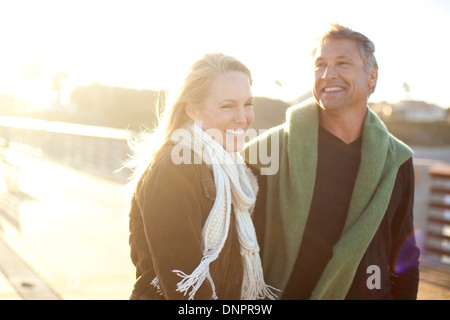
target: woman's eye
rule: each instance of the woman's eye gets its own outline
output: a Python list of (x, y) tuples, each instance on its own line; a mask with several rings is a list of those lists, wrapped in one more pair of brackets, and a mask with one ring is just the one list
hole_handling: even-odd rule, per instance
[(220, 107), (222, 108), (220, 109), (230, 109), (233, 107), (229, 105), (224, 105)]

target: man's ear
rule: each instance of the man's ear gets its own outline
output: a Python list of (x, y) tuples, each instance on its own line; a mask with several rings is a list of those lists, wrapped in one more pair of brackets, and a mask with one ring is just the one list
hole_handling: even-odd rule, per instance
[(374, 88), (376, 86), (378, 77), (378, 69), (375, 67), (373, 67), (369, 74), (369, 86), (370, 88)]

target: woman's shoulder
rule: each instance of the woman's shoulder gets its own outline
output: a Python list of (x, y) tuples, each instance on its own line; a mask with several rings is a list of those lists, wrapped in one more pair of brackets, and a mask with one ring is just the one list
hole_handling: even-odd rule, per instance
[(177, 145), (169, 144), (162, 148), (155, 158), (153, 163), (152, 168), (171, 168), (175, 170), (186, 170), (188, 171), (201, 168), (208, 169), (210, 166), (197, 157), (192, 150), (184, 149), (180, 150), (175, 146)]
[(170, 160), (173, 148), (174, 148), (174, 145), (170, 144), (166, 144), (168, 145), (163, 146), (159, 152), (157, 154), (154, 161), (154, 164), (161, 163), (165, 163)]
[(215, 199), (215, 186), (213, 176), (206, 163), (194, 164), (182, 163), (178, 164), (174, 162), (171, 156), (171, 152), (174, 146), (167, 146), (158, 155), (152, 165), (142, 177), (139, 184), (138, 189), (137, 196), (142, 199), (150, 195), (161, 200), (165, 197), (160, 194), (176, 194), (179, 200), (182, 198), (190, 199), (199, 198), (208, 198)]
[(148, 184), (149, 181), (155, 182), (155, 180), (167, 180), (175, 183), (181, 179), (189, 181), (194, 184), (196, 179), (199, 181), (207, 179), (207, 180), (212, 179), (212, 173), (209, 166), (205, 162), (199, 163), (192, 161), (192, 163), (188, 161), (180, 162), (176, 153), (176, 149), (174, 149), (174, 145), (169, 144), (169, 145), (163, 147), (154, 159), (153, 163), (146, 172), (144, 180)]

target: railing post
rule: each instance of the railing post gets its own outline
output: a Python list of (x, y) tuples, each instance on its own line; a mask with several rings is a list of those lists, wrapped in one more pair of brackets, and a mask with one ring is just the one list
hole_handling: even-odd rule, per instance
[(442, 164), (429, 168), (429, 174), (431, 179), (429, 203), (428, 220), (426, 244), (426, 251), (428, 254), (437, 255), (440, 261), (446, 263), (450, 263), (450, 165), (446, 164)]

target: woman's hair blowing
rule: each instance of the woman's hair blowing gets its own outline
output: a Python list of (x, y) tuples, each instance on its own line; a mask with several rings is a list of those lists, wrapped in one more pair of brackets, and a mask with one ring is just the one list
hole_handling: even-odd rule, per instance
[(208, 53), (192, 64), (180, 88), (173, 97), (173, 102), (168, 101), (161, 116), (158, 120), (158, 124), (152, 132), (145, 134), (145, 138), (140, 141), (130, 141), (130, 148), (132, 152), (130, 159), (126, 162), (125, 167), (131, 170), (132, 174), (129, 182), (130, 191), (134, 190), (139, 180), (145, 171), (149, 170), (160, 150), (169, 142), (174, 131), (182, 127), (189, 119), (185, 110), (187, 105), (199, 106), (209, 96), (212, 82), (219, 76), (231, 72), (241, 72), (247, 75), (252, 85), (252, 78), (249, 69), (241, 62), (233, 57), (220, 53)]

